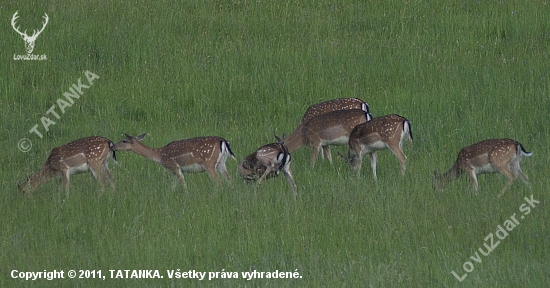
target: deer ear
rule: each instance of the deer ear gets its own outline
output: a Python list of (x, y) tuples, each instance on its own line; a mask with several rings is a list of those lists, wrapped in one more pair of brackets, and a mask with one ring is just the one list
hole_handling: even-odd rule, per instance
[(136, 140), (140, 141), (144, 139), (146, 135), (146, 133), (144, 133), (136, 137)]
[[(274, 135), (274, 136), (278, 142), (278, 143), (282, 143), (284, 141), (276, 135)], [(284, 136), (283, 137), (284, 139)]]

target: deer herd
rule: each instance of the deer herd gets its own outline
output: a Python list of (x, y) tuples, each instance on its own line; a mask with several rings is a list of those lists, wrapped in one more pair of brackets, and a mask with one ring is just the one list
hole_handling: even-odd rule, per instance
[[(398, 158), (401, 175), (405, 174), (407, 158), (402, 149), (403, 141), (407, 139), (412, 145), (413, 138), (411, 124), (406, 118), (395, 114), (372, 118), (367, 103), (357, 98), (344, 98), (330, 100), (310, 106), (299, 124), (287, 138), (283, 133), (283, 138), (275, 137), (277, 141), (260, 147), (253, 153), (245, 157), (238, 166), (238, 174), (243, 178), (258, 185), (264, 180), (278, 176), (282, 172), (286, 179), (295, 199), (297, 195), (297, 186), (292, 174), (291, 164), (293, 152), (304, 146), (312, 147), (310, 164), (313, 169), (320, 152), (332, 165), (332, 158), (329, 145), (348, 145), (348, 157), (338, 153), (356, 175), (360, 174), (363, 155), (369, 154), (373, 178), (377, 180), (376, 167), (376, 152), (387, 148)], [(107, 166), (109, 157), (116, 161), (115, 151), (131, 151), (157, 163), (172, 171), (183, 187), (188, 189), (184, 178), (184, 172), (201, 172), (206, 171), (213, 181), (220, 185), (219, 173), (229, 184), (230, 180), (225, 161), (229, 158), (236, 159), (226, 139), (215, 136), (210, 136), (174, 141), (160, 148), (151, 148), (142, 143), (145, 134), (134, 137), (126, 134), (124, 139), (116, 144), (106, 138), (95, 136), (79, 139), (53, 149), (41, 170), (18, 183), (20, 191), (28, 196), (40, 185), (55, 177), (61, 177), (61, 188), (65, 189), (68, 197), (69, 175), (90, 171), (98, 181), (103, 191), (105, 178), (114, 190), (113, 177)], [(519, 166), (522, 156), (531, 156), (519, 142), (509, 139), (488, 139), (461, 149), (454, 164), (447, 172), (440, 174), (435, 171), (432, 177), (433, 189), (442, 190), (447, 183), (458, 178), (464, 172), (468, 175), (477, 194), (478, 188), (477, 174), (499, 172), (505, 175), (509, 180), (497, 197), (501, 197), (518, 176), (529, 187), (528, 179)]]

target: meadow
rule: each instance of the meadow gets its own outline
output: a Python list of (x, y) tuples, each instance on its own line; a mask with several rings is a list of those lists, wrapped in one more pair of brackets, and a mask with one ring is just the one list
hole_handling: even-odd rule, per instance
[[(550, 210), (547, 205), (550, 182), (547, 172), (549, 163), (550, 59), (550, 4), (545, 1), (331, 1), (139, 1), (129, 4), (112, 1), (0, 2), (2, 46), (0, 72), (0, 102), (2, 121), (0, 132), (0, 224), (0, 287), (32, 286), (247, 287), (548, 287), (550, 280)], [(126, 132), (134, 136), (147, 132), (144, 144), (158, 148), (176, 139), (213, 135), (226, 138), (239, 161), (259, 147), (275, 141), (274, 136), (292, 132), (309, 105), (333, 98), (356, 97), (369, 103), (373, 117), (396, 113), (411, 120), (414, 144), (403, 143), (408, 160), (406, 176), (400, 177), (397, 159), (387, 150), (378, 153), (378, 181), (374, 180), (366, 158), (359, 178), (352, 175), (344, 162), (335, 157), (334, 165), (320, 159), (313, 170), (309, 166), (310, 148), (303, 148), (294, 153), (292, 167), (299, 197), (295, 201), (283, 177), (267, 180), (258, 187), (247, 185), (237, 174), (238, 161), (226, 161), (233, 182), (217, 186), (203, 173), (186, 175), (188, 190), (172, 189), (173, 175), (159, 165), (130, 152), (117, 152), (118, 164), (109, 163), (117, 187), (100, 194), (98, 182), (88, 173), (71, 176), (70, 197), (59, 191), (57, 180), (39, 187), (30, 199), (18, 194), (16, 182), (41, 169), (52, 148), (86, 136), (99, 135), (118, 143)], [(461, 148), (488, 138), (513, 138), (535, 155), (522, 160), (523, 171), (530, 177), (531, 190), (517, 180), (501, 199), (496, 197), (506, 182), (504, 175), (480, 175), (477, 196), (465, 177), (450, 184), (443, 193), (432, 190), (431, 173), (450, 168)], [(166, 270), (215, 272), (299, 272), (299, 279), (169, 279)], [(12, 271), (72, 270), (101, 270), (106, 279), (70, 279), (25, 281), (11, 278)], [(14, 60), (14, 55), (26, 54), (24, 42), (9, 24), (16, 10), (22, 31), (40, 28), (45, 12), (51, 20), (36, 42), (33, 54), (48, 56), (46, 61)], [(57, 119), (47, 112), (79, 78), (86, 84), (86, 70), (100, 77)], [(491, 234), (514, 214), (520, 223), (488, 255), (472, 260)], [(164, 279), (112, 279), (109, 270), (159, 270)], [(531, 196), (540, 202), (526, 215), (519, 209)], [(30, 151), (22, 153), (17, 142), (26, 137), (33, 143)], [(45, 116), (56, 122), (45, 131), (40, 119)], [(347, 147), (331, 147), (332, 154), (347, 152)], [(36, 123), (44, 137), (28, 132)], [(451, 272), (468, 276), (460, 282)]]

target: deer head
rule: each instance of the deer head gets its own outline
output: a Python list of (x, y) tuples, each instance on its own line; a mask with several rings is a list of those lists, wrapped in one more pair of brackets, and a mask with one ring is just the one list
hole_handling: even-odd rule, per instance
[(37, 38), (47, 25), (49, 18), (47, 14), (46, 13), (43, 17), (45, 20), (41, 29), (39, 30), (33, 30), (33, 32), (32, 36), (28, 36), (26, 33), (26, 29), (24, 32), (19, 31), (19, 27), (16, 27), (16, 20), (19, 16), (18, 15), (18, 11), (16, 11), (12, 18), (11, 24), (15, 31), (22, 36), (22, 37), (25, 42), (25, 46), (28, 54), (32, 53)]

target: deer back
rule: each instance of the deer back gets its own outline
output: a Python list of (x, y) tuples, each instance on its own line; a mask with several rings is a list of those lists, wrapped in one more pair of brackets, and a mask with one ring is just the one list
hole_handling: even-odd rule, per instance
[(204, 137), (198, 137), (182, 140), (173, 141), (160, 149), (160, 152), (162, 163), (167, 163), (172, 161), (176, 162), (179, 166), (189, 166), (194, 164), (207, 165), (215, 165), (222, 154), (228, 153), (234, 157), (233, 153), (232, 153), (226, 140), (220, 137), (214, 136), (206, 136)]
[(367, 122), (370, 118), (369, 114), (363, 110), (355, 109), (343, 110), (334, 111), (314, 117), (302, 126), (302, 132), (307, 142), (317, 138), (325, 140), (330, 140), (342, 137), (348, 137), (356, 125)]
[(410, 124), (407, 119), (396, 114), (388, 115), (374, 118), (370, 121), (356, 125), (350, 135), (350, 144), (354, 141), (358, 141), (364, 144), (373, 143), (379, 141), (385, 142), (394, 141), (401, 141), (404, 136), (409, 135), (411, 142), (412, 140), (412, 134)]
[(46, 163), (54, 170), (60, 169), (60, 165), (66, 165), (70, 167), (77, 166), (93, 161), (97, 161), (101, 163), (106, 162), (109, 156), (113, 157), (116, 161), (116, 157), (114, 151), (112, 150), (113, 142), (106, 138), (97, 136), (90, 136), (92, 137), (82, 138), (52, 149), (50, 154)]
[(330, 100), (312, 105), (308, 108), (301, 121), (300, 124), (304, 124), (316, 116), (334, 111), (340, 110), (344, 110), (359, 109), (369, 113), (369, 107), (367, 103), (357, 98), (340, 98), (336, 99)]

